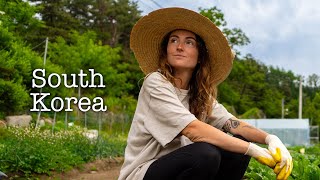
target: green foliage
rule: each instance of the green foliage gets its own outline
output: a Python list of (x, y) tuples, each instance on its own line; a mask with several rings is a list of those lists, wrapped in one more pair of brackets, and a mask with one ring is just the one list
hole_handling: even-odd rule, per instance
[[(295, 75), (290, 71), (286, 71), (277, 67), (268, 67), (257, 60), (249, 54), (243, 57), (239, 56), (241, 53), (237, 51), (237, 56), (233, 64), (233, 68), (229, 76), (219, 87), (218, 100), (227, 106), (231, 106), (234, 113), (247, 117), (251, 110), (255, 109), (262, 112), (268, 118), (277, 118), (281, 117), (281, 105), (282, 99), (286, 100), (284, 108), (288, 110), (285, 115), (285, 118), (297, 118), (298, 112), (299, 75)], [(236, 46), (243, 46), (251, 42), (241, 29), (236, 28), (230, 29), (226, 28), (227, 22), (225, 21), (223, 12), (216, 7), (200, 9), (200, 13), (208, 18), (220, 28), (227, 38), (232, 48)], [(320, 117), (315, 106), (319, 106), (320, 102), (317, 101), (316, 93), (319, 88), (319, 76), (314, 74), (307, 78), (309, 86), (305, 86), (303, 90), (306, 104), (304, 104), (303, 118), (309, 118), (313, 124), (320, 124)]]
[(295, 158), (293, 163), (294, 169), (291, 176), (294, 178), (292, 179), (299, 179), (318, 180), (320, 177), (320, 167), (319, 169), (320, 162), (319, 154), (318, 156), (314, 155), (310, 155), (306, 156), (298, 153), (295, 153), (294, 158)]
[(211, 7), (213, 8), (206, 8), (208, 9), (204, 8), (205, 9), (201, 8), (198, 10), (200, 10), (200, 14), (201, 14), (211, 20), (216, 26), (222, 28), (220, 27), (224, 27), (228, 24), (227, 23), (224, 18), (224, 15), (221, 10), (216, 7)]
[[(80, 156), (71, 151), (72, 149), (65, 148), (64, 145), (66, 145), (65, 140), (71, 140), (70, 134), (61, 134), (54, 137), (47, 133), (42, 133), (38, 131), (34, 131), (30, 129), (8, 129), (9, 137), (0, 141), (4, 148), (2, 148), (0, 154), (2, 162), (0, 166), (1, 170), (7, 172), (12, 172), (21, 171), (27, 175), (33, 173), (49, 173), (50, 170), (65, 171), (71, 168), (76, 165), (84, 162)], [(77, 141), (71, 142), (71, 144), (76, 142)]]
[(320, 110), (319, 112), (320, 106), (320, 94), (318, 91), (313, 99), (313, 100), (308, 99), (306, 102), (305, 109), (303, 116), (308, 117), (309, 117), (310, 121), (311, 121), (311, 125), (320, 125)]
[(223, 101), (224, 105), (226, 105), (228, 104), (234, 107), (238, 102), (240, 99), (240, 92), (235, 89), (231, 83), (229, 83), (223, 82), (225, 83), (221, 83), (218, 88), (219, 88), (218, 95), (218, 100)]
[[(129, 37), (131, 30), (133, 26), (140, 17), (140, 12), (138, 9), (137, 2), (133, 1), (125, 0), (105, 0), (103, 1), (93, 1), (96, 9), (93, 13), (97, 21), (92, 25), (93, 29), (97, 34), (100, 40), (101, 39), (103, 44), (108, 44), (112, 47), (121, 46), (125, 49), (129, 49)], [(108, 34), (107, 38), (104, 34)]]
[(1, 28), (0, 31), (1, 50), (0, 51), (0, 68), (2, 72), (0, 76), (0, 78), (2, 78), (6, 80), (12, 80), (16, 82), (17, 83), (22, 83), (24, 78), (24, 77), (29, 75), (31, 70), (30, 63), (31, 59), (36, 57), (35, 53), (32, 52), (29, 48), (24, 46), (22, 42), (17, 38), (15, 38), (13, 34), (9, 32), (7, 28)]
[(2, 26), (1, 25), (8, 28), (9, 32), (14, 32), (14, 34), (28, 40), (32, 39), (37, 33), (36, 34), (37, 29), (44, 25), (42, 23), (39, 19), (34, 18), (37, 10), (39, 10), (34, 6), (30, 5), (28, 2), (21, 0), (0, 0), (0, 9), (4, 14), (0, 15), (0, 27)]
[(4, 114), (12, 114), (22, 112), (27, 108), (31, 101), (28, 92), (27, 86), (31, 80), (31, 63), (40, 59), (37, 55), (18, 38), (14, 37), (14, 35), (8, 31), (8, 28), (0, 28), (0, 46), (2, 47), (0, 51), (0, 72), (1, 70), (0, 79), (0, 111)]
[(265, 180), (276, 179), (276, 177), (274, 173), (273, 174), (273, 170), (268, 167), (264, 165), (262, 165), (257, 161), (255, 159), (251, 159), (251, 160), (245, 174), (245, 178), (251, 180)]
[(225, 103), (232, 105), (236, 110), (238, 114), (243, 114), (249, 110), (253, 108), (257, 108), (263, 111), (263, 114), (267, 113), (269, 117), (275, 117), (281, 113), (277, 111), (280, 106), (281, 109), (281, 103), (273, 103), (281, 100), (281, 94), (276, 91), (270, 90), (271, 86), (265, 82), (265, 78), (266, 80), (267, 67), (262, 64), (257, 62), (252, 56), (248, 55), (244, 59), (240, 60), (236, 60), (234, 63), (233, 69), (229, 77), (225, 82), (220, 85), (219, 90), (219, 100)]
[[(317, 145), (309, 147), (303, 147), (299, 146), (290, 148), (290, 152), (292, 156), (293, 160), (293, 169), (291, 174), (288, 179), (299, 179), (318, 180), (320, 177), (320, 158), (319, 154), (320, 150), (320, 144), (317, 144)], [(273, 170), (266, 166), (261, 164), (257, 161), (254, 159), (252, 159), (246, 172), (245, 177), (247, 179), (257, 180), (261, 180), (276, 179), (276, 177), (274, 173), (273, 174)], [(303, 154), (299, 153), (300, 149), (303, 149), (301, 148), (305, 149), (305, 154)]]
[(13, 173), (16, 172), (21, 172), (27, 176), (31, 175), (32, 173), (43, 174), (50, 174), (51, 171), (55, 171), (64, 172), (69, 170), (86, 162), (93, 160), (98, 157), (114, 157), (123, 155), (124, 151), (125, 141), (122, 140), (112, 139), (102, 135), (98, 140), (89, 139), (84, 136), (82, 131), (78, 130), (68, 131), (62, 131), (52, 134), (48, 131), (41, 131), (38, 129), (29, 128), (25, 129), (11, 128), (6, 129), (0, 128), (0, 140), (0, 171)]
[[(130, 117), (134, 112), (137, 98), (144, 75), (141, 71), (138, 64), (129, 48), (129, 37), (132, 27), (141, 16), (137, 6), (137, 2), (126, 0), (80, 0), (76, 1), (68, 0), (0, 0), (0, 116), (25, 112), (30, 109), (31, 98), (27, 94), (41, 91), (31, 87), (32, 71), (37, 68), (44, 68), (43, 57), (45, 37), (49, 37), (48, 55), (45, 67), (47, 76), (52, 73), (63, 74), (79, 73), (82, 68), (87, 74), (90, 67), (103, 75), (106, 88), (90, 88), (80, 89), (82, 96), (86, 96), (91, 99), (97, 96), (102, 97), (110, 112), (117, 113), (128, 113)], [(289, 71), (275, 67), (265, 65), (250, 55), (240, 56), (241, 52), (237, 52), (237, 56), (234, 62), (232, 71), (228, 79), (219, 86), (218, 100), (226, 106), (233, 114), (245, 117), (251, 115), (253, 110), (261, 112), (268, 118), (281, 118), (281, 102), (283, 98), (286, 111), (285, 118), (296, 118), (298, 114), (298, 98), (299, 76)], [(304, 95), (303, 118), (309, 118), (312, 125), (320, 125), (320, 115), (319, 75), (314, 74), (307, 78), (306, 84), (303, 88)], [(247, 45), (251, 41), (240, 28), (228, 28), (222, 11), (215, 7), (198, 10), (218, 26), (225, 35), (232, 48)], [(78, 88), (52, 88), (46, 86), (41, 90), (52, 94), (45, 102), (46, 106), (54, 96), (63, 97), (78, 97)], [(36, 2), (32, 6), (28, 2)]]
[[(96, 39), (95, 33), (89, 32), (80, 35), (74, 31), (71, 37), (72, 41), (72, 44), (68, 44), (63, 38), (58, 38), (56, 43), (50, 43), (49, 47), (50, 47), (48, 54), (51, 62), (60, 67), (70, 67), (63, 70), (68, 74), (78, 74), (81, 69), (84, 73), (88, 74), (87, 79), (91, 79), (89, 69), (94, 69), (95, 72), (103, 75), (103, 83), (107, 88), (89, 88), (81, 89), (81, 95), (91, 98), (98, 96), (105, 97), (107, 104), (110, 109), (122, 109), (126, 104), (128, 108), (132, 106), (128, 102), (136, 103), (132, 101), (125, 101), (125, 99), (131, 100), (127, 92), (134, 87), (133, 85), (127, 82), (127, 78), (130, 74), (119, 72), (118, 68), (121, 57), (118, 53), (122, 50), (119, 48), (112, 48), (109, 46), (95, 43)], [(95, 78), (95, 84), (100, 84), (99, 78)], [(69, 79), (68, 84), (72, 84), (72, 79)], [(76, 88), (74, 93), (77, 93)], [(118, 102), (116, 103), (109, 103), (111, 102)]]
[[(19, 84), (15, 83), (11, 81), (5, 81), (2, 79), (0, 79), (0, 112), (5, 112), (5, 114), (13, 114), (16, 112), (23, 112), (30, 102), (30, 98), (24, 87)], [(4, 118), (2, 117), (0, 117), (0, 118)]]
[(41, 14), (42, 21), (45, 21), (45, 27), (39, 29), (39, 34), (42, 38), (47, 37), (53, 41), (55, 41), (57, 37), (63, 37), (68, 43), (71, 39), (70, 34), (71, 31), (77, 31), (81, 33), (85, 32), (89, 30), (94, 31), (103, 45), (109, 44), (113, 47), (120, 45), (129, 48), (129, 36), (131, 29), (134, 24), (140, 17), (140, 11), (138, 11), (137, 2), (126, 0), (97, 0), (99, 1), (91, 0), (79, 0), (75, 1), (69, 0), (29, 0), (32, 2), (37, 2), (38, 13)]
[[(36, 2), (34, 6), (41, 17), (41, 19), (44, 23), (44, 26), (37, 28), (37, 36), (31, 39), (31, 43), (35, 46), (41, 42), (47, 37), (53, 42), (57, 37), (62, 37), (69, 41), (69, 32), (76, 29), (80, 31), (84, 29), (81, 26), (80, 18), (84, 18), (81, 15), (78, 19), (72, 16), (71, 12), (74, 10), (68, 8), (68, 6), (72, 1), (56, 0), (50, 0), (42, 1), (32, 0), (28, 0), (31, 2)], [(42, 49), (37, 49), (42, 51)]]
[(242, 115), (241, 114), (241, 118), (246, 119), (259, 119), (264, 118), (264, 114), (263, 113), (260, 109), (256, 108), (253, 108), (249, 110)]
[[(242, 46), (246, 45), (250, 43), (250, 41), (249, 39), (241, 29), (237, 28), (227, 29), (229, 28), (225, 28), (224, 27), (223, 32), (228, 40), (232, 48), (235, 48), (235, 46)], [(235, 49), (237, 54), (240, 55), (240, 52)]]
[[(235, 46), (242, 46), (246, 45), (250, 43), (250, 41), (249, 39), (241, 29), (237, 28), (231, 28), (233, 29), (226, 28), (227, 24), (227, 23), (224, 18), (224, 15), (222, 11), (216, 7), (211, 7), (213, 8), (200, 8), (200, 14), (204, 15), (205, 16), (209, 19), (218, 27), (219, 27), (226, 37), (229, 43), (232, 48), (235, 48)], [(240, 54), (239, 50), (235, 52), (238, 54)]]

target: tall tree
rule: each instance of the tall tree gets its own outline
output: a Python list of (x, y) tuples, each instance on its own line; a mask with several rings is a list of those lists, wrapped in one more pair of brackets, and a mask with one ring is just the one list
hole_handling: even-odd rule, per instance
[(24, 38), (25, 40), (29, 40), (33, 38), (36, 34), (37, 29), (43, 26), (43, 22), (36, 18), (35, 17), (36, 13), (38, 9), (34, 6), (30, 5), (28, 2), (21, 0), (0, 0), (0, 11), (3, 12), (0, 16), (0, 20), (2, 21), (2, 26), (8, 28), (8, 31), (14, 33), (15, 36), (19, 36)]
[(8, 29), (0, 25), (0, 77), (0, 117), (11, 114), (25, 112), (25, 111), (30, 103), (31, 102), (26, 85), (30, 83), (31, 75), (32, 61), (39, 61), (40, 57), (35, 53), (26, 45), (18, 38), (13, 35)]
[(135, 23), (140, 17), (140, 12), (137, 6), (137, 2), (126, 0), (81, 0), (77, 1), (69, 0), (29, 0), (36, 3), (40, 10), (39, 13), (41, 18), (45, 23), (46, 27), (40, 30), (39, 40), (36, 44), (48, 36), (51, 42), (55, 42), (56, 38), (60, 36), (64, 38), (67, 43), (72, 43), (72, 32), (76, 31), (82, 34), (88, 31), (88, 30), (93, 31), (97, 34), (96, 42), (102, 42), (102, 45), (109, 45), (112, 47), (121, 47), (122, 51), (120, 52), (121, 58), (118, 64), (114, 68), (118, 69), (118, 72), (126, 74), (128, 81), (136, 87), (130, 91), (130, 94), (138, 95), (139, 89), (136, 85), (137, 83), (143, 76), (141, 71), (129, 48), (129, 36), (132, 28)]
[(140, 17), (140, 11), (138, 10), (137, 3), (132, 1), (126, 0), (97, 0), (94, 5), (93, 18), (93, 29), (98, 35), (98, 39), (102, 40), (103, 44), (108, 44), (113, 47), (119, 45), (124, 46), (124, 48), (129, 48), (129, 36), (132, 28), (135, 23)]
[(9, 114), (21, 113), (27, 111), (31, 101), (28, 92), (29, 91), (28, 87), (32, 78), (31, 73), (32, 69), (37, 62), (41, 62), (41, 58), (26, 44), (24, 42), (21, 37), (28, 39), (32, 34), (36, 28), (40, 27), (41, 23), (38, 19), (34, 18), (36, 7), (30, 6), (27, 2), (20, 0), (0, 0), (0, 74), (0, 117)]
[(45, 22), (46, 27), (41, 30), (41, 34), (48, 37), (53, 40), (59, 36), (63, 37), (68, 40), (70, 31), (76, 31), (83, 33), (89, 30), (95, 31), (98, 36), (98, 40), (101, 40), (103, 45), (107, 44), (113, 47), (121, 44), (128, 48), (129, 46), (129, 36), (131, 29), (134, 24), (140, 17), (140, 12), (137, 7), (137, 3), (132, 1), (126, 0), (81, 0), (77, 1), (69, 0), (28, 0), (35, 3), (37, 8), (38, 6), (41, 20)]
[(307, 86), (304, 86), (303, 91), (303, 93), (304, 91), (306, 95), (312, 99), (316, 96), (316, 93), (320, 91), (320, 76), (316, 74), (312, 74), (310, 75), (306, 78), (305, 85)]
[(320, 76), (316, 74), (312, 74), (308, 76), (310, 77), (307, 78), (307, 82), (310, 87), (314, 87), (315, 88), (319, 87), (320, 81)]
[[(69, 74), (78, 74), (81, 70), (88, 75), (88, 81), (91, 78), (89, 69), (93, 69), (96, 73), (100, 73), (103, 77), (102, 83), (107, 87), (103, 88), (81, 88), (81, 92), (82, 96), (93, 98), (97, 96), (102, 97), (108, 100), (111, 99), (115, 100), (124, 98), (125, 99), (130, 96), (129, 90), (133, 88), (133, 85), (127, 82), (127, 75), (118, 71), (119, 61), (121, 57), (120, 54), (121, 48), (112, 48), (108, 45), (103, 45), (96, 43), (96, 37), (94, 32), (88, 32), (81, 35), (75, 31), (70, 37), (72, 38), (71, 44), (67, 42), (62, 38), (58, 38), (56, 43), (50, 43), (50, 48), (48, 54), (52, 62), (61, 67), (69, 67), (64, 69), (64, 73)], [(96, 77), (95, 84), (98, 85), (101, 83), (100, 79)], [(78, 88), (74, 88), (73, 96), (77, 96)], [(115, 106), (119, 106), (119, 102), (112, 104), (111, 109)], [(73, 79), (69, 79), (67, 83), (72, 85)], [(79, 84), (78, 81), (75, 83)]]
[[(69, 32), (73, 30), (81, 30), (81, 25), (80, 20), (72, 16), (72, 15), (68, 6), (70, 1), (62, 0), (29, 0), (29, 2), (32, 2), (37, 9), (38, 14), (40, 19), (44, 22), (44, 26), (38, 29), (36, 38), (32, 39), (30, 43), (36, 45), (43, 41), (47, 36), (51, 41), (55, 41), (56, 38), (60, 36), (68, 40), (69, 38)], [(36, 49), (41, 52), (41, 49)]]
[(236, 48), (236, 46), (243, 46), (249, 44), (250, 42), (249, 38), (248, 38), (242, 30), (238, 28), (234, 28), (230, 29), (226, 27), (227, 25), (227, 23), (224, 18), (224, 15), (221, 10), (216, 7), (211, 7), (213, 8), (200, 8), (200, 14), (204, 15), (205, 16), (213, 22), (216, 26), (220, 28), (220, 29), (224, 34), (229, 42), (230, 46), (234, 49), (239, 56), (240, 54), (240, 50), (239, 52)]

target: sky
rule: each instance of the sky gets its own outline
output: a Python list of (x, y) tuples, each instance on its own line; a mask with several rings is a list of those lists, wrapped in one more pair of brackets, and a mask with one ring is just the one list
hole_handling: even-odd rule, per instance
[(286, 71), (290, 70), (296, 75), (301, 75), (305, 78), (312, 74), (316, 74), (320, 77), (320, 61), (318, 53), (320, 53), (320, 0), (197, 0), (138, 0), (138, 5), (143, 15), (157, 9), (168, 7), (181, 7), (197, 11), (199, 11), (199, 7), (206, 8), (216, 7), (221, 10), (227, 23), (227, 28), (240, 28), (250, 40), (250, 44), (243, 47), (236, 47), (242, 54), (246, 54), (250, 53), (256, 59), (266, 65), (280, 68)]

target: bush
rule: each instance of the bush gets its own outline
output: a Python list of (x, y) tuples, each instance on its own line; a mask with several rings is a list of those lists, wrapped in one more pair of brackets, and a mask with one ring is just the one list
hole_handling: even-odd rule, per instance
[(102, 157), (119, 156), (123, 155), (125, 141), (119, 141), (107, 139), (106, 137), (102, 137), (96, 140), (91, 140), (85, 137), (82, 131), (78, 130), (68, 131), (61, 131), (54, 134), (47, 130), (43, 131), (32, 128), (21, 129), (17, 128), (7, 128), (4, 132), (3, 128), (0, 132), (6, 136), (0, 136), (0, 171), (7, 173), (13, 173), (18, 172), (28, 176), (34, 173), (40, 174), (44, 173), (49, 175), (51, 171), (65, 172), (84, 163), (95, 159), (98, 157)]
[[(291, 174), (288, 179), (298, 179), (319, 180), (320, 178), (320, 158), (319, 154), (320, 150), (320, 146), (319, 144), (314, 146), (308, 147), (294, 147), (290, 148), (290, 152), (292, 156), (293, 160), (293, 169)], [(276, 175), (273, 172), (273, 170), (266, 166), (261, 164), (254, 159), (252, 159), (246, 172), (245, 177), (246, 179), (259, 180), (263, 180), (276, 179)], [(304, 148), (306, 153), (302, 154), (300, 153), (300, 149), (301, 149)]]

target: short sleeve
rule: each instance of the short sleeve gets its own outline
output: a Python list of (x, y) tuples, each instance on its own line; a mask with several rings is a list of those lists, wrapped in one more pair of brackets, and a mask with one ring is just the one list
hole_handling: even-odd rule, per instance
[(223, 127), (227, 120), (233, 117), (233, 115), (226, 110), (224, 106), (216, 101), (215, 100), (213, 107), (212, 106), (212, 111), (211, 115), (207, 117), (207, 120), (208, 124), (209, 124), (221, 130), (222, 130)]
[(150, 94), (150, 100), (147, 106), (145, 106), (149, 108), (145, 122), (145, 127), (159, 143), (163, 146), (165, 146), (178, 136), (183, 129), (196, 118), (181, 102), (178, 97), (172, 84), (167, 81), (163, 79), (162, 75), (157, 74), (147, 78), (144, 83), (145, 92)]

